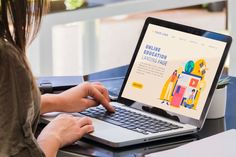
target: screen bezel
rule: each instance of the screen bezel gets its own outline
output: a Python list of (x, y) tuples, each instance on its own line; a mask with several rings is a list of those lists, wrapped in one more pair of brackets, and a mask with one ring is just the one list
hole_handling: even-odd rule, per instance
[[(196, 126), (199, 130), (203, 125), (206, 118), (207, 113), (209, 109), (210, 103), (219, 78), (223, 69), (224, 65), (230, 46), (232, 42), (232, 38), (229, 36), (209, 31), (192, 27), (163, 20), (150, 17), (149, 16), (146, 20), (144, 25), (140, 36), (133, 56), (127, 72), (120, 92), (118, 98), (118, 102), (126, 105), (132, 107), (133, 104), (135, 104), (135, 101), (122, 97), (123, 91), (128, 79), (138, 53), (143, 40), (149, 24), (151, 24), (183, 32), (188, 33), (199, 36), (204, 37), (215, 40), (221, 41), (226, 43), (226, 46), (223, 53), (212, 84), (209, 92), (208, 95), (206, 102), (199, 120), (185, 116), (181, 115), (171, 112), (171, 113), (179, 118), (181, 123), (185, 123)], [(153, 107), (153, 106), (146, 104), (143, 105), (146, 106)], [(137, 108), (142, 108), (142, 106), (141, 106)]]

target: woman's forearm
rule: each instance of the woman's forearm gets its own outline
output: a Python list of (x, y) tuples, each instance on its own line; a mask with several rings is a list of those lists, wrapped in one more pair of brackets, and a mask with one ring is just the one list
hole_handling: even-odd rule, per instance
[(56, 157), (58, 151), (60, 147), (59, 142), (56, 141), (58, 140), (47, 138), (46, 140), (44, 137), (40, 137), (40, 135), (37, 140), (38, 143), (40, 147), (44, 153), (46, 157)]
[(61, 98), (58, 94), (45, 94), (41, 96), (41, 100), (40, 113), (43, 114), (49, 112), (62, 112), (62, 107), (61, 107), (63, 103), (62, 99)]

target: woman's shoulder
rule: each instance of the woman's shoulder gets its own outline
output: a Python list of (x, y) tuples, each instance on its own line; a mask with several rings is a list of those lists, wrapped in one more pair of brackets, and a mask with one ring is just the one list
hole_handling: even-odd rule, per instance
[(9, 42), (2, 39), (0, 39), (0, 62), (1, 66), (11, 66), (12, 64), (16, 64), (20, 62), (19, 54), (20, 54), (18, 50), (10, 43)]

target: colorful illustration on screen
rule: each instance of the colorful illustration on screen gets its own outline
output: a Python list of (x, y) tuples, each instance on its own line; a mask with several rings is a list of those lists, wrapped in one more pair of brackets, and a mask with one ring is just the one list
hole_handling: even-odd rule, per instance
[(205, 75), (207, 71), (206, 62), (204, 59), (200, 59), (196, 61), (195, 62), (191, 60), (185, 63), (185, 65), (179, 67), (175, 70), (173, 72), (165, 83), (162, 90), (160, 97), (162, 101), (161, 103), (165, 105), (169, 105), (177, 108), (182, 107), (183, 107), (196, 110), (199, 98), (206, 85), (205, 76)]

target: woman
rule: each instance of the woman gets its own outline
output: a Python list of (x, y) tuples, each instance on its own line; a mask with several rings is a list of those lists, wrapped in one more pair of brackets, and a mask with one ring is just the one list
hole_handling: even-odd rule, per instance
[[(3, 157), (13, 156), (18, 157), (39, 157), (44, 156), (51, 157), (55, 157), (58, 149), (79, 139), (85, 134), (92, 132), (94, 130), (90, 118), (81, 118), (68, 115), (61, 115), (56, 118), (46, 126), (36, 140), (34, 134), (40, 115), (51, 111), (74, 112), (80, 112), (91, 106), (95, 106), (100, 103), (109, 111), (114, 112), (114, 110), (109, 104), (109, 99), (107, 90), (101, 84), (97, 83), (93, 84), (87, 83), (82, 84), (69, 90), (57, 95), (50, 94), (44, 95), (40, 97), (38, 90), (26, 57), (26, 49), (38, 31), (42, 16), (46, 10), (47, 4), (46, 0), (1, 0), (0, 6), (0, 113), (0, 156)], [(91, 96), (93, 99), (86, 98)]]

